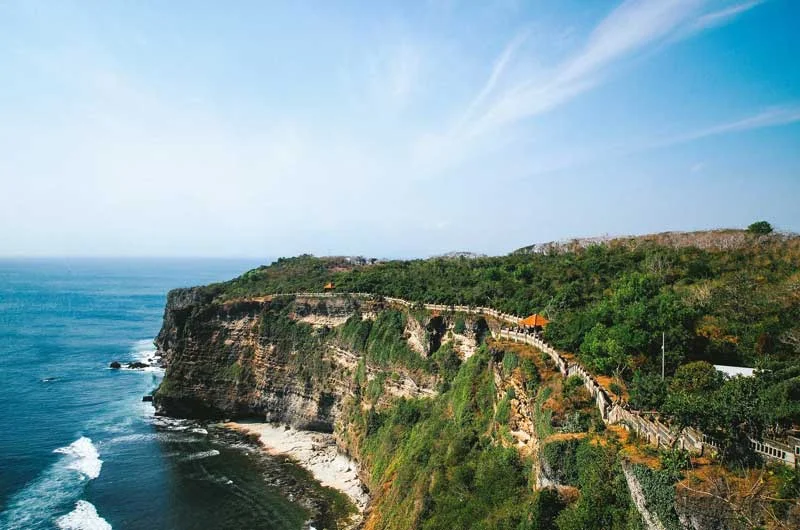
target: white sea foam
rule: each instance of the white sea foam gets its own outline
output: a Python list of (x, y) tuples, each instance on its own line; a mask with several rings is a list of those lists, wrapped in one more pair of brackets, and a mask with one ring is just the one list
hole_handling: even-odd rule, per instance
[(137, 434), (131, 434), (119, 436), (111, 439), (103, 444), (120, 444), (141, 442), (153, 440), (157, 438), (157, 433), (139, 433)]
[(147, 362), (151, 362), (155, 361), (157, 351), (154, 347), (154, 339), (145, 339), (143, 340), (139, 340), (135, 342), (130, 351), (136, 361)]
[(85, 477), (89, 479), (94, 479), (98, 477), (100, 473), (102, 465), (102, 461), (96, 448), (90, 438), (82, 437), (66, 447), (58, 448), (53, 452), (67, 455), (70, 459), (66, 467), (79, 472)]
[(49, 467), (42, 471), (39, 476), (9, 498), (5, 510), (0, 515), (0, 528), (7, 530), (27, 530), (33, 528), (51, 527), (53, 519), (58, 513), (63, 513), (63, 507), (75, 502), (80, 496), (87, 481), (99, 477), (102, 462), (95, 447), (89, 438), (82, 437), (69, 445), (55, 450), (61, 457)]
[(217, 450), (213, 449), (212, 450), (195, 453), (191, 454), (187, 456), (182, 460), (187, 461), (199, 460), (219, 455), (221, 453)]
[(109, 440), (104, 442), (104, 446), (106, 445), (127, 444), (144, 442), (154, 440), (164, 443), (180, 443), (184, 444), (195, 443), (199, 443), (204, 441), (202, 438), (179, 432), (159, 432), (155, 433), (143, 433), (118, 436)]
[[(135, 341), (130, 350), (131, 360), (148, 364), (148, 367), (135, 370), (139, 371), (155, 373), (163, 373), (164, 369), (158, 365), (158, 360), (157, 351), (154, 347), (154, 339), (144, 339)], [(123, 370), (127, 369), (123, 363)]]
[(75, 505), (75, 509), (69, 513), (56, 519), (56, 524), (59, 529), (64, 530), (111, 530), (112, 526), (103, 518), (99, 515), (94, 505), (84, 500), (79, 500)]

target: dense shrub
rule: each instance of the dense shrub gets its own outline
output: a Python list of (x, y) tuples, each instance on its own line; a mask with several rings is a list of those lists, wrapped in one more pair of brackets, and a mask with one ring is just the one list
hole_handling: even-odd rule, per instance
[(578, 468), (576, 458), (576, 452), (578, 447), (582, 442), (577, 439), (555, 441), (545, 444), (542, 448), (540, 456), (543, 460), (543, 464), (549, 471), (549, 478), (559, 484), (576, 486), (578, 483)]
[(556, 521), (559, 530), (628, 530), (631, 525), (631, 519), (638, 521), (635, 511), (631, 511), (631, 503), (627, 486), (619, 465), (616, 461), (616, 452), (615, 448), (583, 442), (578, 445), (575, 456), (577, 469), (577, 484), (580, 489), (580, 497), (575, 503), (561, 512)]
[(648, 508), (656, 513), (666, 530), (682, 530), (675, 508), (675, 487), (676, 477), (670, 470), (655, 470), (640, 464), (633, 464), (632, 469), (634, 475), (641, 486)]

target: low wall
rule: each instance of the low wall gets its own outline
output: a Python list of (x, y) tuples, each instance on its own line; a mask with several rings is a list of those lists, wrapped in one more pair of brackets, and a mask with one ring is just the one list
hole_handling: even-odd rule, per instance
[(511, 330), (506, 329), (502, 329), (497, 336), (508, 339), (527, 344), (537, 348), (548, 355), (556, 365), (559, 371), (564, 377), (568, 377), (568, 372), (569, 364), (567, 360), (552, 347), (540, 339), (532, 335)]

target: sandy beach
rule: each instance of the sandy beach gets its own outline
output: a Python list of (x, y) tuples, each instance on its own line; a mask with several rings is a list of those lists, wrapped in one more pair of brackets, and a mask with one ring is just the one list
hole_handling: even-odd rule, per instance
[(289, 456), (309, 471), (322, 485), (336, 489), (346, 494), (363, 514), (370, 497), (362, 490), (362, 485), (358, 477), (358, 468), (356, 463), (338, 451), (333, 435), (317, 432), (297, 430), (283, 425), (263, 422), (229, 422), (224, 426), (250, 433), (257, 433), (265, 449), (270, 453)]

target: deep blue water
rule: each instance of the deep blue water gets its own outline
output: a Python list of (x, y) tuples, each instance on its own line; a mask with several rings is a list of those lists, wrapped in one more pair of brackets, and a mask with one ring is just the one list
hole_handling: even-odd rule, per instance
[(166, 293), (169, 289), (228, 279), (260, 264), (253, 261), (187, 260), (0, 260), (0, 507), (0, 529), (105, 528), (125, 529), (300, 528), (307, 512), (283, 496), (277, 487), (269, 487), (251, 452), (228, 445), (192, 425), (163, 426), (153, 415), (152, 406), (140, 399), (156, 387), (162, 375), (156, 371), (108, 370), (111, 360), (130, 361), (147, 354), (160, 327)]

